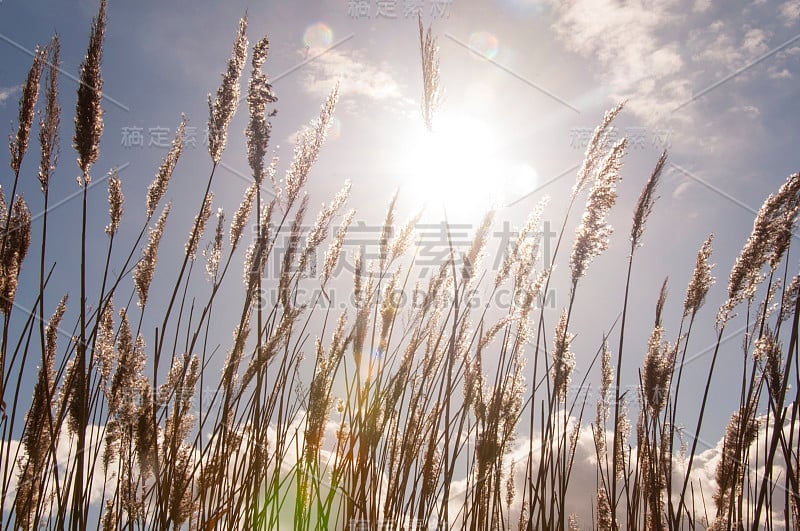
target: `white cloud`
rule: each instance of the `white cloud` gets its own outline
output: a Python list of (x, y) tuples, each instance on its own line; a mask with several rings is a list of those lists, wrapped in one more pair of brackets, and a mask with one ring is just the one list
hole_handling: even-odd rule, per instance
[[(583, 425), (578, 439), (570, 475), (566, 505), (566, 515), (574, 514), (577, 518), (581, 529), (590, 529), (596, 520), (595, 509), (597, 490), (597, 458), (591, 427)], [(686, 506), (695, 507), (701, 512), (704, 505), (709, 515), (713, 519), (713, 497), (717, 488), (716, 471), (720, 459), (723, 442), (721, 438), (712, 446), (698, 453), (694, 458), (686, 493)], [(501, 491), (505, 497), (507, 476), (514, 461), (514, 487), (517, 494), (510, 508), (509, 518), (513, 525), (519, 517), (521, 506), (521, 494), (525, 488), (525, 464), (529, 449), (528, 440), (520, 440), (518, 444), (506, 457), (503, 468)], [(764, 447), (773, 432), (762, 416), (758, 435), (750, 448), (751, 458), (746, 477), (750, 478), (752, 489), (758, 489), (765, 470)], [(689, 459), (681, 455), (674, 455), (673, 460), (672, 492), (673, 500), (677, 504)], [(779, 450), (772, 467), (772, 482), (776, 499), (782, 500), (786, 467)], [(450, 501), (450, 514), (458, 514), (468, 493), (466, 491), (468, 482), (466, 478), (453, 483), (451, 490), (453, 497)], [(782, 501), (771, 516), (776, 529), (785, 526)], [(534, 441), (534, 467), (538, 466), (538, 457), (541, 440), (537, 437)], [(636, 460), (636, 448), (631, 448), (631, 460)], [(621, 523), (624, 528), (624, 510), (620, 510)], [(611, 442), (613, 432), (607, 432), (607, 438)], [(575, 421), (571, 417), (570, 426)]]
[(20, 86), (16, 86), (12, 87), (0, 87), (0, 105), (4, 105), (6, 101), (10, 98), (20, 90)]
[[(709, 0), (655, 0), (647, 2), (620, 2), (612, 0), (574, 0), (570, 2), (551, 2), (555, 19), (553, 26), (558, 36), (568, 48), (594, 61), (600, 78), (613, 101), (628, 99), (627, 109), (653, 125), (668, 119), (697, 124), (707, 123), (696, 108), (684, 108), (678, 113), (672, 113), (705, 88), (743, 67), (778, 44), (780, 31), (773, 16), (761, 21), (767, 9), (751, 5), (741, 5), (743, 19), (731, 19), (729, 12), (717, 14), (719, 8)], [(791, 51), (770, 58), (767, 68), (778, 69), (773, 73), (759, 77), (764, 71), (764, 66), (736, 75), (735, 82), (785, 78), (784, 64)], [(800, 0), (792, 0), (781, 5), (781, 12), (786, 19), (800, 18)], [(719, 103), (724, 106), (734, 105), (741, 92), (728, 88), (726, 92), (733, 101)]]
[(595, 57), (603, 71), (603, 81), (607, 84), (614, 99), (629, 99), (628, 108), (641, 115), (651, 117), (667, 113), (691, 96), (690, 88), (684, 84), (673, 84), (665, 91), (666, 84), (684, 68), (684, 60), (681, 56), (677, 42), (668, 42), (658, 37), (658, 32), (677, 18), (677, 14), (672, 12), (674, 0), (643, 3), (624, 3), (608, 0), (578, 0), (574, 2), (554, 5), (557, 16), (555, 30), (569, 48), (588, 57)]
[(793, 74), (786, 68), (784, 68), (779, 70), (774, 68), (769, 70), (769, 77), (776, 80), (789, 79), (793, 79)]
[(779, 11), (784, 18), (784, 22), (787, 26), (795, 24), (800, 18), (800, 0), (789, 0), (780, 5)]
[(304, 70), (303, 87), (309, 94), (322, 97), (327, 96), (336, 82), (340, 82), (340, 95), (344, 108), (354, 112), (357, 106), (353, 104), (354, 100), (361, 102), (365, 100), (389, 105), (398, 110), (405, 111), (411, 108), (416, 109), (417, 104), (405, 96), (402, 85), (394, 78), (388, 65), (383, 63), (378, 65), (370, 63), (363, 52), (357, 50), (348, 52), (334, 48), (312, 60)]

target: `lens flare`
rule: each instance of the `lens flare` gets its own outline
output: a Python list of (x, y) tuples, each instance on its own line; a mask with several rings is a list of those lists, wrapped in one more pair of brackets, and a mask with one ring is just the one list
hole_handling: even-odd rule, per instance
[(328, 25), (322, 22), (318, 22), (307, 27), (303, 34), (303, 42), (306, 47), (310, 49), (319, 49), (329, 47), (333, 41), (333, 31)]
[(488, 59), (493, 59), (496, 57), (499, 50), (499, 40), (492, 34), (485, 31), (476, 31), (471, 34), (468, 40), (469, 47), (473, 50), (473, 54), (481, 58)]

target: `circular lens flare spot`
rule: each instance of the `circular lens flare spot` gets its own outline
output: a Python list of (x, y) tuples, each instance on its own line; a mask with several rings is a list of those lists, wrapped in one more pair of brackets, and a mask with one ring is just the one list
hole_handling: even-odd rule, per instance
[(484, 59), (493, 59), (496, 57), (499, 50), (499, 40), (492, 34), (485, 31), (472, 32), (468, 40), (468, 44), (474, 55)]
[(306, 47), (310, 49), (321, 49), (329, 47), (333, 41), (333, 31), (326, 23), (318, 22), (307, 27), (304, 32), (303, 37), (303, 42)]

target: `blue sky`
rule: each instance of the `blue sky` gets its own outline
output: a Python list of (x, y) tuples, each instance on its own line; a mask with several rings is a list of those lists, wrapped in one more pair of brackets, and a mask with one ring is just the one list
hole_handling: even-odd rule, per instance
[[(701, 315), (705, 325), (692, 340), (697, 359), (686, 377), (686, 390), (703, 385), (716, 310), (724, 299), (727, 276), (763, 199), (798, 169), (800, 44), (800, 0), (770, 1), (654, 0), (623, 2), (612, 0), (484, 0), (355, 2), (326, 0), (317, 2), (110, 2), (103, 67), (105, 131), (94, 175), (98, 180), (112, 167), (122, 167), (128, 238), (144, 218), (143, 198), (183, 112), (195, 130), (197, 146), (187, 148), (168, 194), (173, 201), (171, 240), (180, 250), (211, 164), (201, 141), (207, 118), (206, 94), (216, 91), (239, 17), (248, 13), (250, 43), (267, 34), (271, 53), (265, 67), (278, 97), (272, 144), (285, 167), (291, 157), (291, 135), (314, 116), (337, 78), (343, 86), (334, 128), (311, 178), (312, 205), (329, 200), (347, 178), (353, 182), (352, 204), (367, 227), (379, 225), (393, 189), (400, 187), (401, 220), (426, 202), (425, 223), (441, 222), (441, 190), (451, 223), (474, 224), (492, 202), (499, 204), (498, 224), (520, 225), (541, 196), (552, 196), (544, 217), (557, 227), (588, 135), (606, 111), (623, 98), (628, 102), (616, 126), (633, 141), (623, 167), (619, 201), (610, 218), (616, 230), (609, 252), (595, 261), (582, 285), (575, 320), (578, 369), (594, 355), (601, 333), (609, 328), (620, 308), (632, 207), (663, 147), (671, 154), (634, 271), (633, 314), (623, 377), (627, 384), (635, 383), (661, 282), (668, 275), (671, 289), (664, 322), (673, 339), (696, 251), (713, 231), (717, 282)], [(76, 76), (97, 2), (89, 0), (74, 2), (3, 0), (0, 4), (0, 124), (15, 121), (20, 87), (30, 65), (29, 51), (58, 31), (62, 40), (62, 69)], [(416, 5), (438, 38), (444, 101), (433, 125), (450, 169), (431, 159), (420, 114), (421, 78), (416, 17), (405, 12)], [(243, 138), (247, 109), (242, 106), (231, 128), (230, 140), (215, 187), (215, 204), (232, 213), (249, 181)], [(55, 211), (50, 257), (59, 263), (50, 292), (52, 307), (62, 291), (71, 290), (69, 264), (74, 264), (80, 201), (70, 201)], [(711, 410), (704, 431), (709, 441), (717, 441), (736, 403), (727, 399), (726, 379), (740, 377), (740, 337), (733, 336), (712, 388)], [(62, 150), (51, 193), (60, 199), (76, 192), (74, 155), (69, 146), (76, 83), (61, 76)], [(21, 186), (35, 214), (40, 200), (31, 160)], [(92, 218), (105, 225), (105, 184), (89, 191), (98, 206)], [(556, 288), (554, 315), (566, 302), (567, 288)], [(144, 145), (130, 145), (130, 133), (138, 128)], [(685, 424), (693, 427), (695, 414), (687, 400)], [(97, 249), (103, 249), (105, 235), (96, 231)], [(790, 275), (797, 272), (795, 252), (790, 257)], [(563, 254), (558, 278), (568, 273)], [(225, 342), (231, 328), (224, 326), (220, 342)]]

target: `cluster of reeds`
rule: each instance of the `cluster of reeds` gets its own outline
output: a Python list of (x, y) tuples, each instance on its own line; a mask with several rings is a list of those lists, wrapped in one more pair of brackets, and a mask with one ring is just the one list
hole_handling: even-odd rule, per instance
[[(205, 529), (413, 529), (432, 525), (474, 529), (661, 529), (798, 527), (799, 402), (788, 395), (798, 382), (798, 276), (792, 277), (786, 258), (800, 207), (800, 174), (794, 174), (764, 204), (730, 276), (727, 299), (716, 318), (717, 341), (694, 435), (700, 433), (716, 361), (722, 355), (725, 327), (741, 307), (746, 323), (740, 396), (716, 461), (716, 478), (704, 483), (691, 474), (699, 438), (681, 450), (676, 424), (684, 363), (697, 319), (711, 285), (711, 236), (702, 244), (686, 294), (679, 328), (671, 337), (663, 321), (668, 282), (659, 293), (647, 347), (637, 353), (625, 341), (634, 258), (643, 241), (667, 155), (658, 159), (634, 210), (620, 319), (610, 324), (578, 386), (574, 381), (574, 311), (591, 262), (607, 249), (612, 231), (606, 216), (615, 203), (626, 141), (611, 142), (611, 131), (622, 104), (607, 113), (590, 141), (549, 263), (541, 263), (541, 224), (546, 200), (531, 212), (492, 279), (481, 263), (496, 214), (487, 213), (463, 254), (452, 247), (442, 263), (417, 281), (413, 248), (416, 216), (396, 227), (396, 194), (389, 204), (374, 258), (356, 255), (352, 284), (354, 307), (340, 313), (323, 303), (342, 254), (354, 211), (346, 209), (349, 183), (310, 221), (308, 184), (338, 101), (338, 86), (321, 107), (318, 118), (300, 132), (283, 180), (278, 178), (279, 160), (266, 161), (276, 98), (264, 70), (269, 44), (265, 37), (253, 46), (246, 100), (250, 111), (245, 143), (253, 180), (228, 225), (222, 208), (215, 211), (212, 189), (238, 105), (248, 51), (246, 18), (240, 22), (230, 60), (215, 97), (209, 96), (210, 171), (177, 269), (159, 270), (159, 246), (169, 227), (170, 203), (161, 205), (184, 148), (185, 118), (146, 195), (145, 221), (130, 249), (115, 246), (124, 211), (123, 181), (112, 169), (108, 184), (105, 267), (101, 278), (86, 278), (86, 243), (99, 230), (87, 223), (87, 188), (96, 167), (103, 128), (101, 62), (106, 16), (102, 0), (80, 75), (73, 140), (83, 201), (78, 295), (63, 295), (46, 321), (52, 259), (47, 254), (48, 185), (59, 153), (59, 39), (38, 50), (22, 92), (17, 130), (9, 142), (13, 185), (0, 196), (0, 311), (4, 320), (0, 361), (3, 407), (0, 453), (4, 528)], [(571, 274), (568, 302), (553, 324), (539, 294), (547, 293), (574, 207), (589, 188), (568, 261)], [(24, 168), (37, 107), (41, 109), (39, 179), (43, 196), (42, 234), (33, 234), (30, 209), (16, 190)], [(596, 467), (596, 497), (584, 501), (590, 521), (571, 514), (570, 487), (577, 451), (588, 434)], [(429, 128), (440, 92), (436, 40), (420, 23), (425, 123)], [(212, 324), (220, 291), (241, 293), (236, 322), (222, 360), (215, 356), (220, 332)], [(31, 241), (41, 246), (36, 296), (20, 305), (15, 297)], [(513, 303), (505, 310), (469, 303), (478, 288), (511, 290)], [(619, 385), (623, 363), (641, 365), (638, 396), (628, 396)], [(168, 294), (166, 306), (155, 306), (149, 296), (157, 272)], [(597, 404), (588, 403), (587, 377), (596, 365), (600, 383)], [(315, 301), (300, 301), (297, 293), (308, 283), (322, 286)], [(415, 282), (420, 304), (403, 306), (400, 295)], [(244, 261), (243, 287), (227, 277)], [(194, 273), (202, 248), (207, 277)], [(319, 275), (307, 267), (318, 255), (324, 257)], [(34, 386), (27, 412), (19, 400)], [(586, 406), (595, 409), (594, 420), (585, 418)], [(42, 84), (46, 102), (36, 103)]]

